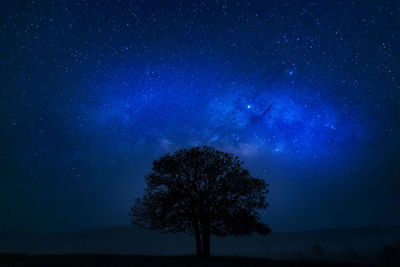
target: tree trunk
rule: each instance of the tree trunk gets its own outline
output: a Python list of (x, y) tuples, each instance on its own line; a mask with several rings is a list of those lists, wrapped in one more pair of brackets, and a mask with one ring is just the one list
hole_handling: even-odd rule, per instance
[(210, 256), (210, 229), (209, 227), (205, 227), (205, 229), (203, 229), (203, 235), (202, 239), (203, 243), (203, 256)]
[(195, 237), (196, 243), (196, 247), (197, 255), (200, 256), (203, 254), (201, 240), (200, 232), (199, 227), (197, 224), (194, 227)]

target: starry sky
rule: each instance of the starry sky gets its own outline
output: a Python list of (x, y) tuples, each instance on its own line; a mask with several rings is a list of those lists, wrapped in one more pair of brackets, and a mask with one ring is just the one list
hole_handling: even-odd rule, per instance
[(131, 0), (118, 1), (27, 1), (0, 0), (0, 230), (16, 230), (46, 232), (78, 230), (129, 224), (128, 212), (133, 200), (144, 192), (144, 175), (150, 171), (153, 159), (186, 146), (207, 145), (238, 155), (253, 175), (263, 178), (270, 184), (269, 208), (261, 215), (274, 231), (290, 231), (331, 227), (400, 224), (400, 14), (400, 3), (396, 1), (148, 1)]

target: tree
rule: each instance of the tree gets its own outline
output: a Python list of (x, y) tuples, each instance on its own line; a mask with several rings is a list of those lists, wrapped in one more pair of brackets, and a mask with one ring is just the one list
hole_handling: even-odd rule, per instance
[(382, 261), (386, 264), (391, 265), (400, 264), (400, 239), (399, 239), (392, 241), (392, 243), (387, 245), (384, 245), (381, 251), (379, 256)]
[(317, 244), (313, 244), (311, 248), (313, 254), (317, 257), (322, 257), (324, 255), (325, 251), (321, 245)]
[(144, 196), (135, 200), (130, 212), (132, 224), (138, 225), (151, 230), (157, 230), (163, 232), (189, 232), (194, 234), (196, 243), (197, 255), (210, 256), (210, 235), (222, 236), (231, 235), (246, 235), (256, 232), (266, 236), (270, 231), (269, 226), (261, 222), (258, 210), (266, 209), (268, 205), (266, 201), (267, 185), (264, 180), (252, 177), (247, 169), (242, 168), (243, 162), (236, 156), (216, 150), (212, 147), (206, 146), (201, 146), (188, 149), (181, 149), (172, 154), (167, 154), (153, 162), (152, 172), (145, 177), (147, 185)]

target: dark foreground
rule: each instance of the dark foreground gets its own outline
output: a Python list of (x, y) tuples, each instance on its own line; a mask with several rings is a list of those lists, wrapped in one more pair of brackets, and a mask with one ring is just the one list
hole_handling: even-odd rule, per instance
[(145, 256), (90, 254), (74, 254), (52, 255), (39, 255), (17, 254), (0, 254), (0, 266), (90, 266), (106, 267), (121, 266), (161, 266), (165, 267), (194, 266), (213, 266), (217, 267), (224, 266), (273, 266), (375, 266), (373, 265), (364, 265), (352, 263), (328, 262), (324, 262), (300, 260), (272, 260), (257, 258), (235, 257), (228, 257), (218, 256), (207, 258), (201, 258), (194, 256)]

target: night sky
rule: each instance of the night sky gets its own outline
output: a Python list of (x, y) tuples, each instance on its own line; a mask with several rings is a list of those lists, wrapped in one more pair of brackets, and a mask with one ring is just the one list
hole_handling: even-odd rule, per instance
[(153, 160), (168, 152), (184, 147), (208, 145), (239, 155), (253, 175), (263, 178), (270, 184), (269, 207), (262, 215), (273, 231), (289, 231), (332, 227), (400, 224), (400, 3), (396, 1), (132, 1), (42, 1), (0, 0), (0, 230), (48, 231), (72, 231), (129, 224), (128, 212), (134, 198), (144, 193), (144, 175), (150, 171)]

